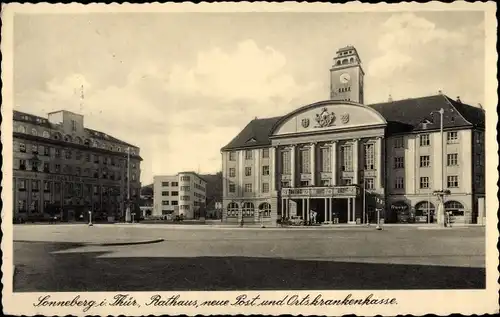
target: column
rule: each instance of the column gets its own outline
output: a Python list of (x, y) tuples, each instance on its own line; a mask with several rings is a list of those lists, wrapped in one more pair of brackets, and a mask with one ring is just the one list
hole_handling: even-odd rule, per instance
[(312, 143), (310, 147), (310, 166), (311, 180), (311, 184), (312, 186), (316, 185), (315, 179), (316, 177), (316, 143)]
[(290, 168), (291, 170), (291, 180), (290, 185), (293, 189), (295, 187), (296, 177), (296, 168), (295, 164), (296, 146), (294, 145), (292, 145), (290, 150), (291, 152)]
[(355, 222), (356, 222), (356, 199), (354, 198), (352, 198), (352, 221)]
[(228, 189), (227, 179), (229, 175), (228, 176), (227, 161), (229, 158), (229, 152), (222, 152), (221, 157), (222, 155), (222, 161), (223, 183), (223, 197), (227, 197)]
[(238, 180), (236, 185), (238, 188), (238, 196), (242, 197), (243, 196), (244, 196), (244, 188), (243, 182), (245, 166), (244, 161), (245, 163), (245, 152), (246, 151), (242, 150), (237, 152), (238, 154), (238, 161), (237, 166), (238, 176)]
[(333, 211), (332, 209), (333, 205), (332, 207), (333, 198), (329, 198), (329, 221), (332, 222), (333, 222)]
[(353, 145), (353, 169), (354, 175), (353, 180), (353, 184), (358, 184), (359, 180), (358, 177), (359, 179), (359, 150), (358, 152), (359, 144), (359, 139), (355, 139)]
[(328, 210), (327, 198), (325, 198), (324, 201), (324, 220), (323, 222), (329, 221), (327, 219), (327, 208)]
[(333, 141), (331, 145), (331, 165), (332, 163), (331, 169), (331, 173), (332, 177), (331, 182), (331, 186), (336, 186), (337, 184), (337, 141)]
[(376, 170), (377, 174), (376, 181), (376, 188), (381, 190), (382, 186), (382, 161), (385, 161), (383, 156), (382, 149), (382, 138), (378, 137), (376, 141), (376, 152), (375, 150)]
[(351, 221), (351, 199), (349, 198), (347, 198), (348, 203), (347, 214), (347, 222), (350, 223)]
[(260, 167), (261, 150), (256, 148), (253, 152), (254, 158), (254, 171), (255, 175), (254, 176), (255, 184), (254, 193), (259, 194), (261, 190), (260, 188), (261, 186), (261, 179), (262, 171)]
[(283, 218), (286, 217), (285, 214), (285, 199), (281, 199), (281, 214)]
[(270, 150), (270, 172), (271, 192), (277, 191), (276, 190), (276, 177), (278, 176), (277, 169), (278, 163), (277, 165), (276, 158), (276, 148), (274, 145)]
[(302, 217), (304, 218), (305, 213), (306, 209), (306, 203), (305, 199), (300, 200), (302, 201)]
[(303, 219), (304, 219), (304, 222), (307, 222), (309, 217), (310, 205), (310, 199), (308, 198), (304, 199), (306, 200), (306, 208)]

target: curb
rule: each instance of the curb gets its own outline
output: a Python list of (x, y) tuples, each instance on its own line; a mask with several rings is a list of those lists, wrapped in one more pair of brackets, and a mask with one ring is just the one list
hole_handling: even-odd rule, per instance
[[(135, 245), (152, 244), (161, 242), (165, 241), (164, 239), (160, 238), (161, 239), (147, 240), (142, 241), (120, 242), (99, 243), (91, 242), (69, 242), (72, 243), (77, 244), (83, 246), (118, 246)], [(33, 243), (63, 243), (65, 242), (55, 241), (41, 241), (19, 240), (15, 240), (12, 242)]]

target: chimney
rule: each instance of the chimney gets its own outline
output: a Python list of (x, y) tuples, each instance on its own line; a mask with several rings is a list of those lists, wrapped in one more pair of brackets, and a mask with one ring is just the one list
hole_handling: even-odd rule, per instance
[(442, 90), (438, 90), (439, 95), (442, 95), (443, 94)]
[(391, 94), (389, 94), (388, 101), (389, 102), (393, 102), (393, 99)]
[(478, 103), (479, 108), (483, 110), (484, 110), (484, 109), (481, 103)]
[(462, 103), (460, 97), (461, 96), (457, 96), (456, 102), (457, 101), (458, 103)]

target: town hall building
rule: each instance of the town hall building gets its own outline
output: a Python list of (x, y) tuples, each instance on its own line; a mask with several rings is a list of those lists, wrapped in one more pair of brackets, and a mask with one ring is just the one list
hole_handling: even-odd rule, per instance
[(463, 104), (459, 98), (451, 99), (440, 92), (435, 95), (368, 105), (364, 105), (363, 70), (360, 58), (355, 48), (348, 46), (338, 50), (330, 70), (330, 99), (301, 107), (281, 117), (254, 119), (222, 149), (223, 197), (223, 221), (230, 223), (252, 223), (275, 224), (277, 219), (298, 219), (304, 222), (314, 221), (318, 223), (362, 223), (375, 222), (380, 218), (389, 223), (436, 222), (438, 199), (436, 191), (445, 192), (444, 209), (458, 223), (475, 223), (484, 219), (485, 173), (485, 116), (483, 108)]

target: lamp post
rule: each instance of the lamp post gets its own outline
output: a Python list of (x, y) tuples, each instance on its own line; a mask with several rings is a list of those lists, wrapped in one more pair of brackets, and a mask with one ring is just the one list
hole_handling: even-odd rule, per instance
[(92, 219), (92, 211), (90, 210), (88, 211), (89, 217), (89, 221), (88, 226), (93, 226)]
[(444, 190), (445, 174), (445, 168), (444, 155), (445, 151), (444, 146), (444, 135), (443, 126), (444, 110), (445, 109), (441, 108), (437, 111), (431, 111), (431, 116), (436, 113), (439, 113), (440, 117), (440, 127), (441, 149), (441, 189), (433, 192), (439, 197), (439, 202), (437, 220), (438, 224), (444, 227), (445, 226), (444, 207), (444, 196), (446, 195), (446, 191)]
[(382, 230), (382, 227), (380, 225), (380, 208), (375, 209), (377, 210), (377, 223), (376, 230)]
[(131, 217), (130, 198), (130, 147), (127, 147), (127, 201), (126, 210), (125, 221), (128, 222), (129, 222)]

